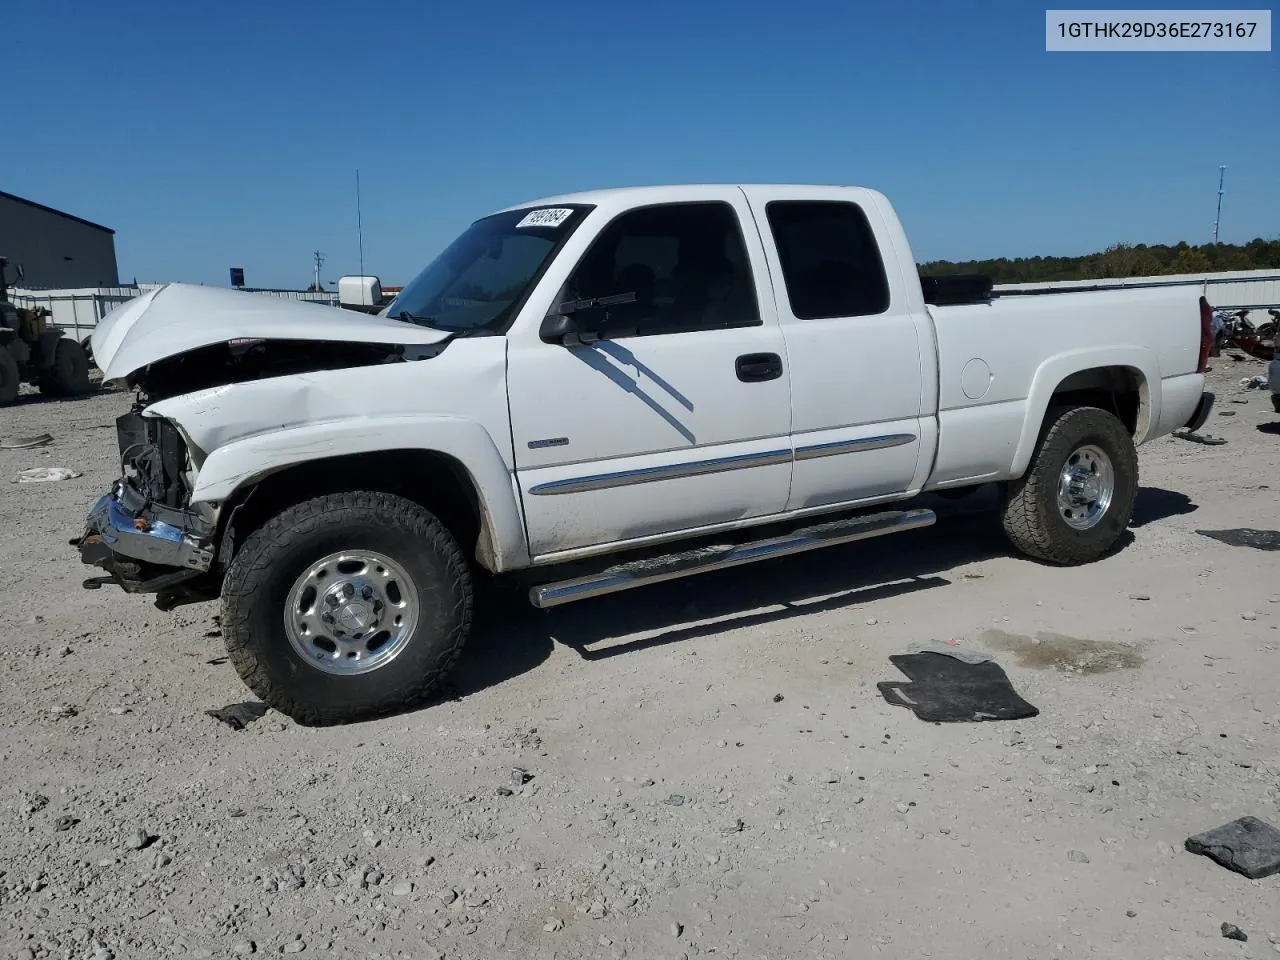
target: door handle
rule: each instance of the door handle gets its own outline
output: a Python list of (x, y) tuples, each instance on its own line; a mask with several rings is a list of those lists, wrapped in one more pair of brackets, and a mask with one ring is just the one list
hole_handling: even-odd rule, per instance
[(735, 366), (738, 379), (743, 382), (763, 382), (773, 380), (782, 376), (783, 366), (781, 358), (778, 354), (770, 353), (755, 353), (740, 356), (736, 358)]

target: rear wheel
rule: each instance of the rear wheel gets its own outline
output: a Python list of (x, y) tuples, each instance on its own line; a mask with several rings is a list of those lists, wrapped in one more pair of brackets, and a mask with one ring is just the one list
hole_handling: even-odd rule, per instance
[(332, 724), (374, 717), (412, 706), (425, 698), (454, 664), (469, 634), (473, 604), (470, 572), (455, 539), (436, 517), (410, 501), (387, 494), (362, 492), (323, 496), (286, 509), (250, 536), (232, 563), (223, 588), (223, 632), (229, 656), (243, 681), (267, 703), (304, 724)]
[(1003, 514), (1004, 532), (1018, 550), (1034, 558), (1055, 564), (1072, 565), (1094, 561), (1111, 550), (1130, 522), (1137, 493), (1138, 467), (1136, 450), (1125, 425), (1113, 414), (1094, 407), (1066, 407), (1051, 410), (1029, 467), (1023, 476), (1010, 484)]
[(20, 385), (20, 372), (17, 362), (9, 351), (4, 346), (0, 344), (0, 405), (12, 403), (17, 397)]
[(89, 363), (84, 348), (75, 340), (64, 338), (57, 341), (55, 348), (53, 365), (49, 371), (40, 378), (39, 385), (42, 393), (51, 396), (76, 396), (86, 394), (92, 391), (92, 384), (89, 377)]

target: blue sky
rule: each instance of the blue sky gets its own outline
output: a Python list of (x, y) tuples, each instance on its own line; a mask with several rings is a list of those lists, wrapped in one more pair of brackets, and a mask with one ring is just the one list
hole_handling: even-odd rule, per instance
[(244, 266), (249, 285), (304, 286), (311, 278), (311, 251), (326, 253), (325, 281), (358, 270), (353, 171), (362, 170), (366, 271), (404, 283), (474, 217), (524, 199), (601, 186), (690, 181), (776, 181), (860, 184), (885, 191), (899, 209), (918, 259), (1084, 253), (1115, 243), (1211, 240), (1218, 163), (1228, 164), (1222, 240), (1280, 235), (1280, 54), (1049, 54), (1044, 51), (1044, 6), (1026, 3), (700, 2), (362, 2), (168, 3), (7, 0), (3, 19), (8, 57), (0, 188), (114, 227), (122, 279), (227, 282), (228, 266)]

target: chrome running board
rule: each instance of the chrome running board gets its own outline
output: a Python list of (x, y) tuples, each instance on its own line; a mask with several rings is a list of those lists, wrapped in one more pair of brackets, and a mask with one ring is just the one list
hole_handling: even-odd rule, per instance
[(937, 521), (934, 512), (925, 508), (859, 516), (798, 529), (782, 536), (741, 544), (719, 544), (678, 553), (632, 561), (611, 567), (597, 574), (532, 587), (529, 593), (530, 603), (542, 609), (660, 582), (835, 545), (931, 526)]

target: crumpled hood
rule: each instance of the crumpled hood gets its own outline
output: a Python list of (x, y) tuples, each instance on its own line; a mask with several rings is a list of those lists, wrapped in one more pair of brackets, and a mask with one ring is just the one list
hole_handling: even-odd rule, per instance
[(108, 313), (95, 328), (91, 340), (94, 359), (108, 381), (123, 378), (148, 365), (204, 346), (240, 339), (276, 339), (384, 344), (431, 345), (449, 338), (449, 333), (325, 305), (222, 288), (172, 283), (130, 300)]

